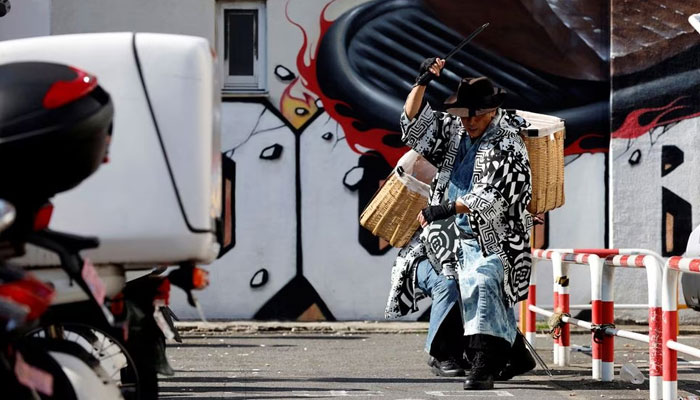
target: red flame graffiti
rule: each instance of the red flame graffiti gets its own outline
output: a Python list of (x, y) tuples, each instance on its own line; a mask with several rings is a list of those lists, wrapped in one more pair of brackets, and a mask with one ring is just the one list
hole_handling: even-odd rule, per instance
[(586, 148), (582, 147), (582, 142), (588, 139), (599, 138), (600, 141), (605, 140), (605, 136), (597, 133), (592, 133), (590, 134), (585, 134), (578, 137), (574, 142), (569, 144), (564, 150), (564, 155), (566, 156), (578, 154), (591, 153), (589, 154), (598, 153), (608, 153), (608, 147)]
[[(673, 111), (690, 107), (683, 105), (673, 105), (687, 96), (681, 96), (670, 103), (662, 107), (650, 108), (644, 108), (630, 112), (623, 123), (611, 136), (616, 139), (633, 139), (642, 136), (654, 128), (682, 120), (695, 117), (700, 115), (700, 113), (689, 115), (662, 121), (661, 120), (664, 116)], [(642, 126), (639, 121), (642, 116), (649, 113), (660, 112), (652, 121)]]
[[(366, 150), (374, 150), (380, 153), (388, 163), (394, 166), (405, 152), (407, 148), (397, 148), (389, 146), (383, 143), (383, 139), (386, 135), (397, 134), (397, 132), (383, 129), (371, 129), (364, 131), (360, 131), (354, 127), (354, 123), (359, 122), (357, 119), (342, 115), (336, 111), (336, 106), (340, 105), (350, 108), (346, 103), (327, 97), (321, 89), (317, 79), (316, 62), (319, 46), (310, 56), (309, 64), (305, 64), (304, 57), (309, 45), (308, 38), (304, 28), (289, 17), (288, 10), (289, 1), (284, 8), (287, 20), (301, 30), (303, 37), (303, 42), (296, 60), (298, 70), (301, 78), (301, 82), (305, 88), (319, 97), (326, 112), (342, 126), (346, 140), (352, 150), (360, 154), (364, 154)], [(316, 44), (320, 43), (323, 37), (333, 22), (325, 17), (326, 10), (336, 0), (332, 0), (323, 7), (320, 17), (320, 33)], [(296, 78), (285, 91), (286, 95), (299, 78)]]

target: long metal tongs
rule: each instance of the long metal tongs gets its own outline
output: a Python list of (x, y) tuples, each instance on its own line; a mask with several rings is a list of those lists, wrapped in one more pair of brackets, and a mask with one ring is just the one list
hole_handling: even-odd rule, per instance
[[(487, 27), (490, 23), (487, 22), (475, 30), (450, 51), (443, 59), (446, 61), (456, 54), (460, 50)], [(420, 80), (424, 79), (431, 71), (426, 71), (421, 75)]]

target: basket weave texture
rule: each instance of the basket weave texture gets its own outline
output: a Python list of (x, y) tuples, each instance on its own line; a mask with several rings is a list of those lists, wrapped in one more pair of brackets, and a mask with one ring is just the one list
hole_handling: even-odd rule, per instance
[(417, 219), (418, 214), (428, 203), (427, 197), (408, 189), (394, 172), (379, 190), (360, 216), (360, 224), (373, 234), (387, 240), (393, 247), (404, 247), (409, 241), (419, 226)]
[(528, 152), (531, 169), (532, 183), (532, 199), (527, 209), (531, 214), (540, 214), (562, 206), (564, 202), (564, 160), (563, 156), (564, 138), (564, 131), (562, 130), (546, 136), (538, 137), (523, 137)]

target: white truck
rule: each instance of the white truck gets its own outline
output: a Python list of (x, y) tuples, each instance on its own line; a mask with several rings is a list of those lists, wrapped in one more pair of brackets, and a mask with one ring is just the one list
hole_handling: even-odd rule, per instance
[[(124, 283), (125, 270), (151, 268), (156, 265), (173, 265), (183, 262), (210, 263), (218, 256), (221, 238), (222, 196), (220, 138), (220, 92), (215, 55), (206, 39), (179, 35), (124, 32), (51, 36), (0, 42), (0, 63), (27, 61), (44, 61), (71, 65), (95, 75), (100, 85), (111, 94), (115, 110), (112, 139), (108, 163), (74, 189), (56, 196), (52, 201), (55, 207), (50, 225), (50, 229), (99, 238), (100, 247), (82, 253), (93, 262), (106, 285), (108, 297), (118, 292)], [(63, 289), (58, 291), (57, 303), (77, 300), (84, 294), (77, 288), (72, 289), (65, 274), (56, 267), (60, 262), (55, 255), (37, 248), (28, 247), (26, 256), (14, 260), (21, 265), (28, 266)]]

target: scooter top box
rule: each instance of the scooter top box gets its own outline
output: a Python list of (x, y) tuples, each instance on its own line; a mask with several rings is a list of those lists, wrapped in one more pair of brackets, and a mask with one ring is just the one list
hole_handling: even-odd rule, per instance
[(106, 152), (113, 113), (113, 108), (109, 96), (97, 83), (96, 78), (69, 66), (53, 63), (31, 62), (20, 62), (0, 65), (0, 172), (0, 197), (14, 203), (19, 211), (39, 206), (55, 194), (72, 188), (94, 172), (103, 160)]
[[(4, 63), (27, 61), (43, 61), (71, 65), (96, 76), (102, 86), (111, 96), (115, 111), (108, 163), (77, 187), (53, 197), (55, 208), (49, 228), (81, 235), (99, 237), (100, 247), (83, 253), (96, 264), (112, 263), (140, 265), (177, 263), (183, 261), (212, 262), (219, 251), (218, 220), (221, 216), (221, 166), (219, 113), (220, 99), (215, 59), (207, 39), (187, 36), (143, 33), (99, 33), (53, 36), (0, 42), (0, 60)], [(55, 265), (58, 259), (45, 252), (28, 248), (26, 256), (17, 261), (24, 265)]]

